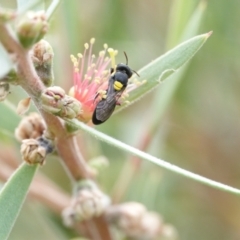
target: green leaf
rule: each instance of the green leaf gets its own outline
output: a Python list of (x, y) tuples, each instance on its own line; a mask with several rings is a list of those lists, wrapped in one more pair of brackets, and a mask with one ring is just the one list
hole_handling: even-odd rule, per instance
[(1, 65), (0, 70), (0, 79), (2, 78), (13, 68), (13, 64), (7, 52), (4, 48), (0, 42), (0, 67)]
[(53, 0), (49, 7), (48, 8), (46, 12), (47, 18), (48, 19), (50, 19), (51, 15), (52, 16), (56, 9), (59, 5), (61, 1), (59, 0)]
[[(152, 116), (153, 114), (155, 115), (151, 118), (153, 123), (149, 124), (150, 128), (149, 132), (154, 133), (158, 127), (162, 117), (170, 102), (176, 90), (181, 82), (183, 76), (187, 69), (189, 64), (187, 63), (175, 74), (170, 77), (169, 81), (168, 81), (164, 84), (156, 91), (152, 102), (152, 106), (149, 110)], [(182, 41), (193, 36), (197, 34), (203, 15), (206, 5), (205, 3), (201, 2), (190, 18), (187, 25), (183, 31), (183, 33), (181, 37)]]
[(1, 118), (0, 125), (0, 129), (2, 129), (6, 131), (12, 132), (13, 133), (15, 129), (18, 125), (20, 120), (21, 120), (20, 116), (16, 114), (16, 112), (14, 108), (9, 101), (5, 100), (5, 101), (0, 103), (0, 108)]
[(65, 228), (64, 229), (60, 223), (59, 225), (56, 220), (49, 216), (49, 212), (44, 206), (40, 205), (35, 201), (34, 202), (29, 199), (24, 204), (19, 216), (9, 237), (9, 239), (14, 240), (24, 239), (25, 240), (41, 240), (45, 239), (56, 240), (64, 240), (68, 239)]
[(201, 1), (203, 2), (200, 2), (196, 9), (191, 16), (186, 25), (184, 29), (183, 28), (183, 32), (181, 35), (180, 39), (181, 41), (185, 41), (187, 39), (196, 35), (200, 27), (200, 25), (202, 21), (205, 10), (207, 5), (205, 1)]
[(172, 4), (171, 10), (169, 18), (168, 34), (167, 39), (167, 47), (168, 49), (175, 45), (179, 40), (182, 35), (182, 33), (184, 29), (189, 21), (189, 18), (194, 10), (195, 7), (197, 2), (196, 0), (174, 0)]
[(159, 158), (153, 156), (149, 154), (131, 146), (124, 143), (105, 134), (101, 132), (100, 132), (84, 123), (79, 121), (76, 119), (68, 120), (66, 119), (65, 121), (76, 126), (76, 127), (85, 131), (91, 135), (115, 147), (124, 151), (132, 154), (139, 157), (140, 158), (153, 163), (165, 169), (188, 178), (194, 180), (198, 182), (223, 191), (226, 191), (233, 194), (240, 195), (240, 189), (235, 188), (221, 183), (207, 178), (189, 171), (167, 162)]
[(15, 140), (15, 137), (13, 133), (3, 129), (0, 129), (0, 142), (8, 143), (12, 143), (12, 140)]
[(152, 90), (156, 87), (165, 79), (175, 72), (182, 66), (186, 63), (195, 55), (205, 42), (211, 34), (212, 32), (204, 34), (194, 37), (187, 41), (186, 41), (169, 51), (141, 69), (138, 72), (140, 76), (139, 80), (146, 80), (146, 83), (142, 85), (131, 91), (128, 98), (129, 104), (123, 104), (114, 112), (118, 112), (120, 110), (133, 103), (144, 96), (144, 95)]
[(30, 185), (38, 166), (39, 165), (32, 166), (26, 165), (28, 164), (23, 163), (13, 174), (1, 190), (0, 193), (0, 230), (1, 228), (0, 235), (0, 239), (3, 240), (7, 239), (9, 235), (18, 216), (21, 209)]

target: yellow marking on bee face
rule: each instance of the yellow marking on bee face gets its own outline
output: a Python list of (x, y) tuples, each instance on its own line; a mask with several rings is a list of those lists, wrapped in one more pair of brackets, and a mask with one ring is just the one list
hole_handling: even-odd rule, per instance
[(117, 91), (121, 90), (123, 86), (123, 84), (121, 82), (117, 81), (115, 81), (114, 84), (114, 89)]

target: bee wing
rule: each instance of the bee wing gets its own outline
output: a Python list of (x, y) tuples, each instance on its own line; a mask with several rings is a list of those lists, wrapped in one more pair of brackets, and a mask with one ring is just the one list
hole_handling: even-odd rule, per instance
[(106, 99), (102, 99), (97, 105), (95, 110), (93, 114), (93, 118), (92, 119), (94, 124), (99, 124), (105, 122), (112, 114), (116, 106), (117, 102), (125, 88), (124, 88), (119, 91), (115, 91), (113, 87), (113, 84), (110, 83), (107, 91), (107, 95)]

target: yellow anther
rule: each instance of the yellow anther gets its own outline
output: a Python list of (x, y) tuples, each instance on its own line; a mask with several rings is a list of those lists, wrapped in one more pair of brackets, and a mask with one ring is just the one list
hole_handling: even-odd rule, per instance
[(77, 54), (78, 58), (82, 58), (84, 56), (80, 53)]
[(110, 55), (114, 52), (113, 48), (108, 48), (107, 50)]
[(111, 48), (109, 48), (108, 51), (109, 54), (111, 59), (111, 64), (112, 68), (115, 68), (116, 63), (115, 62), (116, 50), (115, 50)]
[(102, 73), (102, 75), (106, 75), (110, 72), (108, 70), (104, 70)]
[(75, 67), (74, 70), (75, 72), (79, 72), (79, 68)]
[(107, 49), (108, 47), (108, 45), (106, 43), (103, 45), (104, 49)]
[(100, 51), (99, 53), (99, 57), (103, 57), (105, 53), (104, 51)]
[(100, 78), (96, 77), (94, 80), (95, 83), (100, 84)]
[(84, 44), (85, 49), (88, 49), (89, 48), (89, 44), (87, 43)]
[(91, 44), (94, 44), (95, 42), (95, 38), (91, 38), (90, 41)]
[(93, 53), (92, 56), (93, 59), (96, 57)]
[(70, 58), (73, 63), (77, 62), (77, 60), (75, 56), (74, 55), (70, 55)]

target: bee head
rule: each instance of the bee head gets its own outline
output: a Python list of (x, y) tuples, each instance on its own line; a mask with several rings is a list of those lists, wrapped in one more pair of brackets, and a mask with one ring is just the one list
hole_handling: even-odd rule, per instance
[(132, 70), (125, 64), (122, 63), (118, 64), (116, 68), (116, 72), (126, 73), (125, 74), (129, 77), (127, 78), (131, 78), (132, 74)]

